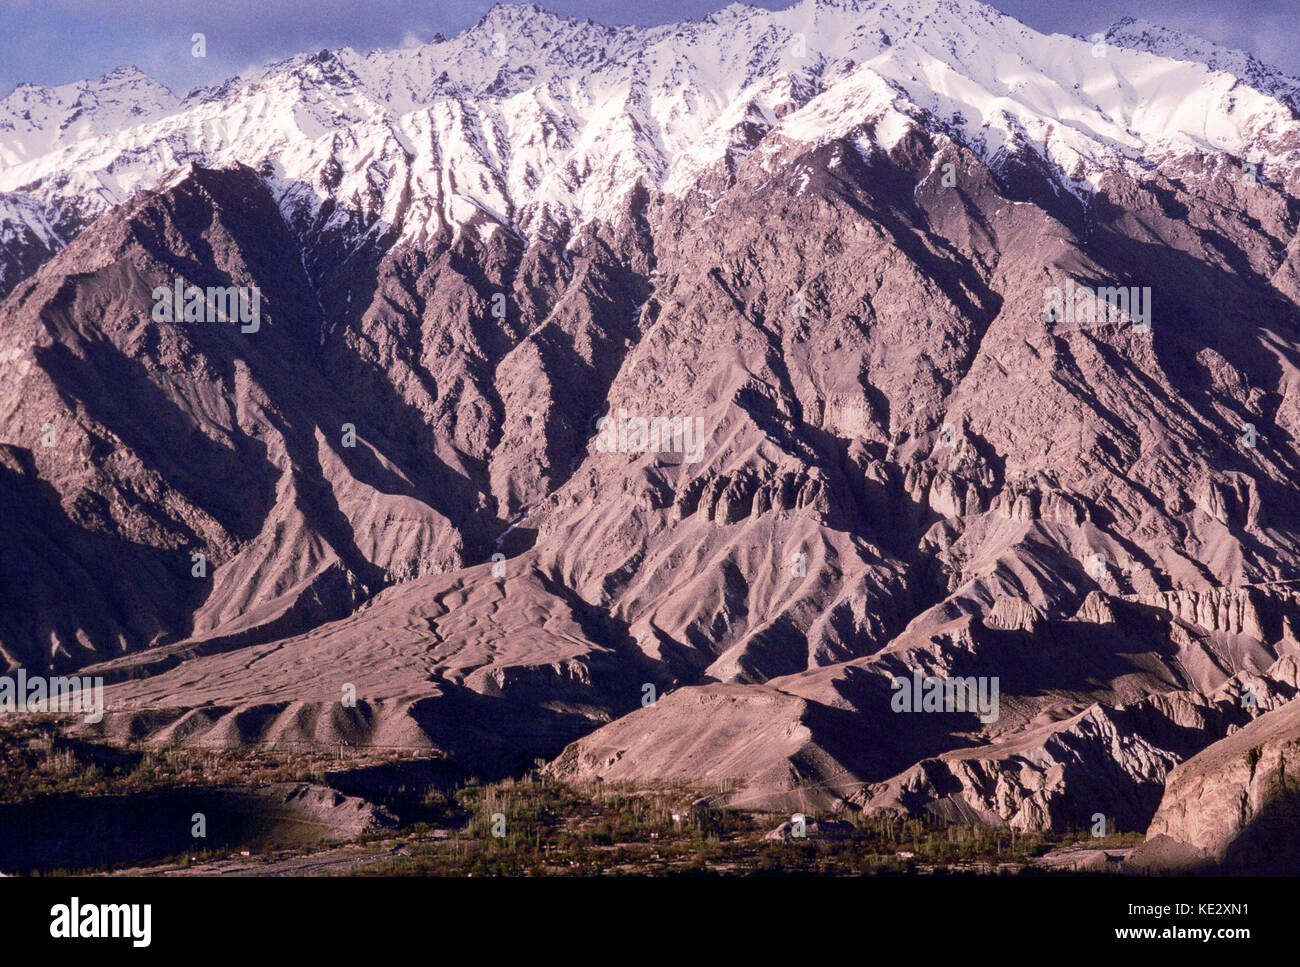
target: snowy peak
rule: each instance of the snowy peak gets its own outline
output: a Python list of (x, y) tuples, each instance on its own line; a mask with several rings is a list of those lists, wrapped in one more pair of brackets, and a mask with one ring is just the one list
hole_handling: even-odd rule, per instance
[(1127, 17), (1117, 22), (1104, 33), (1106, 43), (1133, 50), (1143, 51), (1174, 60), (1202, 63), (1211, 70), (1231, 74), (1249, 86), (1279, 98), (1295, 109), (1300, 117), (1300, 80), (1265, 64), (1249, 53), (1217, 44), (1191, 33), (1176, 31), (1144, 20)]
[(964, 144), (994, 168), (1032, 151), (1066, 191), (1084, 197), (1108, 171), (1123, 169), (1140, 178), (1162, 163), (1192, 154), (1222, 154), (1259, 163), (1263, 175), (1300, 166), (1300, 128), (1290, 96), (1293, 82), (1245, 55), (1135, 21), (1117, 23), (1109, 44), (1037, 32), (977, 0), (806, 0), (778, 12), (734, 3), (701, 20), (650, 27), (611, 27), (557, 16), (537, 5), (495, 5), (473, 28), (414, 48), (360, 53), (350, 48), (303, 53), (181, 101), (134, 68), (123, 68), (95, 81), (50, 88), (22, 87), (0, 104), (0, 191), (12, 194), (0, 224), (27, 237), (71, 237), (76, 227), (192, 160), (212, 167), (247, 164), (268, 179), (289, 222), (305, 232), (341, 233), (351, 246), (373, 236), (415, 241), (446, 230), (505, 228), (531, 238), (564, 224), (616, 217), (637, 185), (680, 196), (692, 192), (712, 172), (729, 172), (764, 140), (817, 144), (868, 129), (885, 150), (918, 124)]
[(121, 66), (92, 81), (84, 81), (52, 87), (22, 84), (0, 103), (0, 162), (11, 163), (61, 144), (68, 144), (87, 137), (120, 130), (161, 116), (179, 106), (180, 100), (165, 87), (134, 66)]
[(495, 3), (476, 24), (464, 33), (471, 35), (486, 35), (490, 38), (500, 31), (508, 36), (535, 36), (561, 25), (578, 23), (571, 18), (562, 18), (536, 3), (520, 4)]

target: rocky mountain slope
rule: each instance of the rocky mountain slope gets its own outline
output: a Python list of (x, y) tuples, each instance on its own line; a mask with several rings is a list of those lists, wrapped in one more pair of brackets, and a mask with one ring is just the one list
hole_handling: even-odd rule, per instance
[[(731, 803), (918, 811), (1027, 828), (1088, 827), (1099, 812), (1123, 829), (1145, 829), (1180, 763), (1295, 697), (1300, 646), (1296, 440), (1300, 433), (1300, 130), (1289, 78), (1194, 40), (1118, 24), (1106, 43), (1040, 34), (971, 0), (819, 2), (773, 13), (734, 5), (699, 23), (617, 29), (563, 20), (535, 7), (498, 7), (462, 36), (402, 52), (308, 54), (179, 100), (132, 71), (64, 89), (20, 88), (0, 105), (0, 210), (6, 296), (0, 307), (0, 658), (7, 667), (88, 668), (109, 680), (108, 734), (208, 744), (338, 742), (442, 747), (476, 774), (508, 773), (542, 756), (562, 776), (729, 781)], [(182, 284), (259, 290), (260, 325), (156, 321), (154, 291)], [(997, 714), (897, 712), (895, 683), (917, 675), (997, 683)], [(1049, 292), (1135, 286), (1127, 314), (1053, 305)]]
[(1261, 875), (1294, 873), (1300, 863), (1300, 844), (1296, 835), (1296, 821), (1300, 806), (1300, 795), (1294, 775), (1288, 775), (1288, 765), (1294, 762), (1300, 742), (1297, 725), (1300, 703), (1291, 702), (1199, 752), (1169, 775), (1163, 799), (1148, 831), (1148, 838), (1128, 861), (1133, 868), (1154, 872), (1225, 872)]

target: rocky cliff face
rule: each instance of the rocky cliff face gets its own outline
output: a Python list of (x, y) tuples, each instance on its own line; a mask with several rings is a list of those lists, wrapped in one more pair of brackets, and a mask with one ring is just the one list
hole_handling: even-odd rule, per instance
[(1300, 795), (1292, 767), (1300, 750), (1297, 716), (1300, 706), (1292, 702), (1215, 743), (1178, 767), (1168, 778), (1164, 795), (1150, 826), (1146, 841), (1129, 860), (1133, 868), (1159, 872), (1208, 871), (1260, 875), (1293, 873), (1300, 864), (1300, 844), (1296, 832)]
[[(1127, 830), (1144, 828), (1178, 764), (1296, 694), (1298, 520), (1294, 501), (1300, 414), (1300, 211), (1294, 165), (1300, 134), (1283, 76), (1236, 78), (1227, 55), (1120, 30), (1109, 47), (1038, 34), (967, 0), (915, 17), (894, 4), (808, 3), (777, 14), (734, 6), (697, 25), (609, 31), (526, 8), (496, 8), (473, 32), (411, 53), (309, 55), (175, 104), (158, 95), (125, 140), (106, 97), (84, 130), (6, 127), (1, 184), (63, 228), (5, 251), (20, 278), (0, 305), (1, 658), (7, 667), (91, 668), (110, 679), (108, 732), (201, 743), (347, 741), (444, 747), (480, 776), (551, 756), (558, 776), (732, 780), (732, 802), (918, 811), (1029, 828), (1087, 826), (1098, 812)], [(258, 324), (157, 321), (155, 292), (180, 284), (258, 291)], [(926, 680), (969, 682), (989, 706), (924, 707)], [(71, 194), (112, 155), (124, 198), (95, 194), (74, 214)], [(1212, 132), (1160, 107), (1169, 76), (1217, 122)], [(1124, 286), (1125, 312), (1099, 311), (1088, 293)], [(232, 123), (255, 104), (275, 136)], [(970, 83), (938, 85), (938, 64)]]

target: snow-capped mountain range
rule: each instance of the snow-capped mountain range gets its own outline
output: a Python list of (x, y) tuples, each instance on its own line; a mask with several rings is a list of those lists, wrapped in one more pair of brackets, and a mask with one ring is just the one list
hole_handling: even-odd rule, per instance
[[(1041, 35), (973, 0), (834, 1), (769, 12), (734, 5), (700, 22), (615, 30), (528, 7), (498, 7), (459, 37), (401, 51), (309, 53), (180, 99), (131, 68), (90, 83), (14, 91), (0, 115), (0, 674), (32, 667), (106, 678), (102, 740), (217, 748), (245, 745), (437, 748), (464, 776), (521, 775), (543, 757), (563, 781), (743, 783), (732, 804), (936, 817), (1024, 829), (1077, 830), (1099, 811), (1128, 831), (1148, 828), (1165, 791), (1179, 820), (1151, 828), (1196, 839), (1178, 767), (1300, 695), (1300, 134), (1295, 81), (1242, 54), (1129, 20), (1097, 38)], [(1000, 683), (997, 716), (895, 716), (893, 681), (914, 674)], [(180, 282), (257, 290), (258, 327), (167, 323), (153, 294)], [(1239, 791), (1248, 766), (1209, 751), (1205, 783)], [(1240, 794), (1212, 797), (1225, 829), (1242, 829)], [(1295, 803), (1255, 799), (1264, 819)], [(356, 686), (357, 708), (340, 705), (340, 682)]]
[(253, 166), (270, 182), (290, 223), (298, 231), (335, 233), (355, 245), (368, 235), (417, 241), (441, 230), (512, 230), (529, 239), (554, 236), (558, 227), (614, 215), (636, 184), (677, 195), (692, 191), (704, 174), (759, 147), (851, 136), (891, 148), (915, 123), (962, 142), (993, 167), (1028, 150), (1045, 159), (1063, 189), (1083, 198), (1106, 171), (1120, 166), (1136, 174), (1192, 152), (1259, 164), (1261, 176), (1287, 181), (1300, 161), (1297, 82), (1236, 51), (1140, 22), (1121, 21), (1105, 40), (1041, 34), (975, 0), (805, 0), (777, 13), (734, 4), (703, 20), (656, 27), (609, 27), (557, 17), (536, 5), (495, 6), (473, 29), (420, 47), (362, 54), (348, 48), (296, 56), (249, 76), (179, 98), (133, 67), (119, 68), (99, 80), (52, 87), (19, 86), (0, 106), (0, 293), (94, 218), (189, 163)]

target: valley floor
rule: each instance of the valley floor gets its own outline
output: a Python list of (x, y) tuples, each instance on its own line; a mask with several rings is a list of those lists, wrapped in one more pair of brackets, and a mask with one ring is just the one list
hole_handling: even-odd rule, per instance
[[(5, 727), (0, 757), (0, 871), (22, 875), (85, 873), (139, 876), (411, 876), (872, 875), (1017, 874), (1029, 872), (1118, 872), (1139, 834), (1091, 838), (1085, 830), (1064, 834), (1027, 833), (855, 812), (799, 817), (711, 806), (729, 784), (561, 782), (531, 772), (491, 783), (457, 777), (439, 756), (378, 750), (291, 752), (264, 748), (235, 750), (117, 748), (68, 738), (55, 722), (33, 719)], [(203, 836), (194, 835), (201, 815)]]

